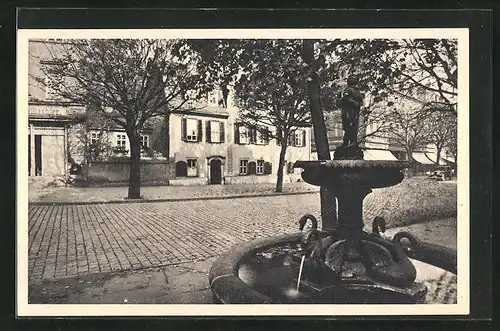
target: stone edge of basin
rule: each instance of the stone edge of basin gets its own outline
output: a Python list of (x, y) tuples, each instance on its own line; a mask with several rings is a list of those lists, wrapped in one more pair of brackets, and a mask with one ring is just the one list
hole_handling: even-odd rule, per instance
[(263, 304), (274, 303), (273, 299), (263, 294), (256, 291), (243, 282), (238, 276), (239, 267), (242, 261), (250, 255), (256, 252), (279, 244), (298, 243), (302, 237), (302, 233), (296, 233), (294, 234), (279, 235), (261, 239), (257, 239), (246, 243), (233, 246), (228, 252), (220, 257), (212, 266), (209, 273), (209, 283), (215, 299), (218, 303), (233, 304)]
[(302, 161), (299, 160), (294, 163), (294, 168), (304, 168), (317, 167), (322, 166), (328, 168), (396, 168), (400, 169), (407, 168), (411, 165), (406, 161), (396, 161), (374, 160), (324, 160)]

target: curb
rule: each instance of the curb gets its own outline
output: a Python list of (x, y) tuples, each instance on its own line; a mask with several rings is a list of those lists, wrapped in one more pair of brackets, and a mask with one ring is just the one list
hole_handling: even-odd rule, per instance
[(255, 194), (238, 195), (226, 196), (214, 196), (202, 197), (182, 198), (148, 199), (119, 200), (99, 201), (64, 202), (50, 201), (45, 201), (29, 202), (28, 205), (33, 206), (62, 205), (86, 205), (109, 204), (138, 203), (170, 202), (204, 201), (209, 200), (218, 200), (239, 199), (244, 198), (263, 197), (286, 196), (309, 194), (315, 194), (320, 192), (318, 191), (307, 191), (305, 192), (275, 193), (266, 193), (257, 195)]

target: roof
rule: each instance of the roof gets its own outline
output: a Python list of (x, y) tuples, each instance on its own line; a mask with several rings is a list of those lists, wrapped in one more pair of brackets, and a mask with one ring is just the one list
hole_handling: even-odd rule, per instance
[(455, 163), (455, 160), (454, 159), (449, 157), (445, 155), (440, 157), (442, 158), (442, 159), (449, 163)]
[(29, 121), (46, 120), (53, 121), (70, 122), (79, 121), (79, 119), (72, 115), (54, 114), (29, 114)]
[(426, 156), (426, 153), (422, 152), (414, 152), (412, 155), (413, 159), (419, 163), (425, 165), (435, 165), (435, 162), (434, 162)]
[(177, 110), (172, 112), (172, 114), (180, 114), (204, 116), (208, 117), (227, 118), (229, 117), (229, 113), (226, 108), (218, 107), (220, 106), (209, 105), (205, 105), (203, 106), (198, 106), (195, 108), (189, 108)]
[[(434, 152), (430, 153), (426, 153), (427, 158), (428, 158), (435, 164), (437, 160), (437, 153), (433, 153)], [(449, 164), (445, 161), (443, 156), (440, 157), (439, 165), (446, 165)]]
[(368, 149), (367, 149), (363, 151), (364, 156), (364, 160), (383, 160), (394, 161), (398, 161), (398, 159), (388, 150)]

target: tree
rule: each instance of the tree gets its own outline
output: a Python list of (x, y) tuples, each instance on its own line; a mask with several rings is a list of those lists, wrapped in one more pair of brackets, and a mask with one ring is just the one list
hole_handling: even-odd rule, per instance
[(361, 67), (364, 74), (360, 78), (366, 81), (360, 83), (362, 91), (364, 84), (376, 96), (382, 96), (396, 92), (415, 97), (416, 90), (422, 90), (427, 97), (422, 101), (426, 103), (426, 109), (430, 111), (442, 111), (456, 113), (458, 78), (457, 52), (458, 46), (456, 39), (358, 39), (352, 40), (342, 39), (336, 39), (332, 41), (324, 41), (326, 51), (333, 54), (334, 58), (348, 67), (353, 69)]
[(454, 162), (455, 172), (456, 173), (457, 160), (458, 156), (458, 146), (457, 133), (457, 129), (456, 124), (453, 131), (452, 129), (449, 139), (448, 143), (446, 145), (447, 152), (451, 154), (454, 158)]
[(196, 54), (199, 71), (205, 73), (205, 78), (212, 88), (220, 90), (222, 94), (221, 105), (223, 108), (227, 108), (229, 91), (230, 86), (238, 79), (238, 75), (246, 69), (253, 63), (250, 56), (249, 47), (253, 44), (245, 40), (237, 39), (204, 39), (200, 40), (194, 39), (190, 39), (181, 41)]
[(346, 85), (347, 76), (354, 75), (358, 77), (357, 87), (364, 96), (364, 103), (359, 116), (358, 144), (361, 144), (372, 136), (380, 135), (383, 131), (389, 127), (390, 117), (385, 110), (392, 106), (399, 96), (388, 88), (388, 71), (383, 67), (387, 60), (387, 52), (396, 44), (387, 40), (376, 40), (372, 41), (363, 39), (346, 40), (341, 39), (323, 40), (317, 42), (316, 52), (325, 57), (325, 63), (321, 72), (321, 102), (324, 106), (324, 112), (339, 111), (335, 100)]
[[(304, 67), (307, 71), (307, 91), (313, 128), (318, 158), (320, 160), (330, 160), (330, 153), (323, 110), (321, 105), (322, 103), (335, 104), (335, 102), (329, 102), (328, 93), (321, 93), (325, 92), (325, 88), (322, 89), (321, 82), (329, 82), (328, 75), (320, 75), (321, 70), (323, 69), (326, 61), (324, 54), (321, 54), (321, 47), (319, 52), (315, 52), (314, 45), (318, 45), (317, 41), (309, 40), (303, 40), (302, 45), (302, 56)], [(337, 210), (336, 198), (329, 190), (326, 186), (320, 186), (320, 198), (322, 227), (326, 230), (335, 230), (337, 223)], [(330, 92), (330, 96), (336, 94)]]
[(429, 142), (433, 144), (436, 149), (436, 165), (439, 165), (443, 149), (451, 147), (453, 149), (454, 140), (456, 140), (457, 120), (456, 115), (446, 112), (434, 112), (429, 117), (428, 124)]
[[(94, 111), (117, 124), (125, 130), (130, 142), (130, 169), (128, 198), (140, 198), (140, 133), (144, 125), (148, 120), (157, 116), (167, 116), (173, 111), (188, 107), (192, 101), (200, 97), (205, 88), (203, 76), (198, 73), (189, 50), (179, 42), (167, 40), (125, 39), (104, 39), (100, 40), (73, 40), (54, 53), (51, 63), (43, 69), (48, 77), (57, 77), (51, 84), (52, 90), (68, 102), (86, 105), (88, 111)], [(47, 48), (52, 48), (49, 43)]]
[(424, 91), (426, 95), (431, 95), (431, 98), (426, 98), (426, 109), (432, 111), (456, 113), (457, 109), (458, 67), (458, 59), (457, 55), (458, 47), (457, 39), (404, 39), (399, 43), (400, 47), (396, 53), (396, 60), (391, 64), (396, 78), (394, 83), (399, 85), (401, 90), (411, 91), (415, 89), (420, 89)]
[(276, 139), (281, 148), (277, 173), (276, 192), (281, 192), (283, 184), (283, 175), (286, 151), (293, 134), (294, 130), (309, 123), (310, 119), (306, 87), (306, 76), (299, 74), (303, 69), (301, 55), (301, 41), (293, 40), (256, 40), (249, 41), (252, 61), (250, 68), (238, 80), (235, 85), (235, 102), (239, 109), (239, 123), (255, 129), (261, 134), (265, 134), (270, 138)]
[(430, 142), (429, 133), (429, 115), (424, 109), (422, 103), (407, 99), (402, 99), (400, 102), (396, 103), (390, 111), (390, 115), (392, 120), (391, 127), (386, 132), (388, 138), (405, 149), (408, 162), (413, 166), (413, 152), (418, 149), (426, 146)]

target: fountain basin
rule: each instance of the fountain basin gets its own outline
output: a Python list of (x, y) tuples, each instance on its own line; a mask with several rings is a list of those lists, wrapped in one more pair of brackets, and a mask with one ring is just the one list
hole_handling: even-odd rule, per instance
[(326, 186), (330, 188), (340, 188), (355, 185), (367, 189), (388, 187), (398, 184), (403, 180), (404, 176), (401, 170), (408, 167), (410, 163), (403, 161), (353, 160), (321, 160), (319, 161), (298, 161), (294, 163), (294, 168), (303, 168), (302, 177), (307, 183), (317, 186)]
[[(209, 274), (209, 283), (216, 302), (227, 304), (273, 304), (309, 303), (352, 304), (382, 304), (386, 303), (399, 304), (409, 303), (411, 304), (424, 302), (426, 291), (425, 285), (417, 282), (406, 288), (402, 288), (369, 281), (364, 283), (357, 281), (351, 283), (345, 282), (341, 284), (329, 283), (318, 285), (305, 279), (301, 282), (299, 293), (295, 293), (298, 264), (283, 267), (288, 270), (279, 270), (282, 265), (279, 260), (266, 264), (261, 264), (263, 268), (255, 268), (255, 256), (261, 252), (283, 246), (299, 246), (303, 233), (297, 233), (288, 235), (276, 236), (251, 241), (237, 246), (230, 250), (213, 264)], [(426, 255), (419, 254), (420, 249), (429, 250), (427, 243), (419, 242), (418, 250), (414, 252), (414, 259), (429, 262), (425, 257), (431, 254), (433, 265), (437, 268), (445, 268), (456, 271), (450, 264), (449, 257), (436, 253), (442, 250), (452, 254), (454, 252), (438, 245), (429, 244), (432, 252), (427, 251)], [(255, 278), (264, 279), (267, 283), (263, 285), (255, 284)], [(252, 270), (259, 275), (248, 275)], [(300, 250), (295, 253), (301, 255)]]

